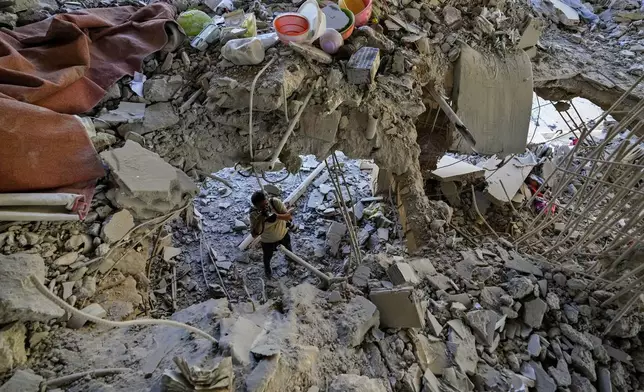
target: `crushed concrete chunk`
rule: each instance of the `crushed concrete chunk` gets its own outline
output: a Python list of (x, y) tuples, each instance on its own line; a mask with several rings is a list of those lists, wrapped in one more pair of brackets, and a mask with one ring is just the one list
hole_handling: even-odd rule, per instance
[(359, 288), (366, 288), (370, 277), (371, 271), (369, 267), (365, 265), (360, 265), (354, 272), (352, 279), (352, 284)]
[(16, 321), (38, 321), (45, 322), (64, 315), (64, 311), (56, 305), (42, 296), (33, 285), (30, 280), (30, 276), (35, 276), (40, 282), (44, 281), (46, 271), (44, 260), (37, 254), (16, 253), (11, 255), (0, 255), (0, 325)]
[(0, 374), (3, 374), (12, 370), (18, 366), (22, 365), (27, 362), (27, 357), (25, 347), (26, 332), (27, 330), (24, 324), (19, 322), (13, 322), (15, 323), (8, 324), (0, 328)]
[(122, 210), (108, 218), (103, 225), (101, 231), (101, 237), (105, 243), (109, 244), (114, 243), (120, 240), (135, 226), (132, 214), (127, 210)]
[(174, 95), (183, 85), (183, 79), (179, 74), (174, 76), (164, 76), (157, 78), (147, 79), (144, 84), (144, 95), (145, 99), (154, 102), (162, 102), (171, 100)]
[(0, 387), (0, 392), (40, 392), (40, 385), (45, 379), (29, 370), (17, 370), (12, 377), (1, 386)]
[(395, 285), (414, 285), (419, 283), (419, 280), (411, 266), (408, 263), (399, 262), (392, 265), (387, 271), (387, 273), (391, 281)]
[(558, 360), (556, 367), (549, 367), (548, 372), (552, 377), (558, 386), (562, 387), (566, 387), (570, 385), (572, 381), (570, 373), (568, 369), (568, 365), (566, 361), (562, 358)]
[(343, 224), (338, 222), (332, 222), (326, 234), (326, 243), (329, 248), (329, 253), (334, 256), (338, 255), (339, 247), (340, 243), (347, 231), (347, 227)]
[(597, 380), (596, 370), (595, 367), (595, 363), (590, 352), (580, 346), (575, 346), (571, 354), (572, 366), (583, 375), (593, 382)]
[(547, 306), (546, 302), (539, 298), (533, 299), (535, 300), (528, 301), (524, 303), (524, 314), (523, 319), (524, 323), (533, 328), (540, 328), (545, 314), (547, 310)]
[(424, 372), (423, 379), (423, 383), (424, 387), (423, 391), (432, 392), (441, 392), (440, 383), (439, 381), (433, 373), (433, 372), (428, 369)]
[(387, 390), (381, 380), (377, 379), (371, 379), (365, 376), (361, 376), (352, 374), (343, 374), (336, 377), (331, 383), (329, 387), (329, 392), (386, 392)]
[(370, 299), (376, 306), (380, 313), (380, 323), (383, 327), (390, 328), (420, 328), (424, 327), (424, 318), (420, 303), (414, 294), (413, 289), (408, 287), (402, 288), (373, 290), (370, 294)]
[(475, 310), (467, 313), (466, 315), (467, 321), (473, 331), (477, 341), (486, 346), (491, 346), (494, 341), (494, 333), (496, 328), (496, 324), (499, 319), (498, 314), (491, 310)]
[(567, 338), (573, 343), (577, 344), (581, 346), (587, 350), (594, 350), (594, 345), (587, 336), (582, 333), (576, 330), (568, 324), (560, 324), (560, 329), (563, 335)]

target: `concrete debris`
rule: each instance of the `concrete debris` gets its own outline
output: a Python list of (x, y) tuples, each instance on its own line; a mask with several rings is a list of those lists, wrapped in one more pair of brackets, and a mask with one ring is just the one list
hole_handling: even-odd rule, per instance
[(340, 329), (344, 331), (344, 343), (351, 347), (359, 346), (363, 341), (366, 334), (372, 328), (377, 328), (380, 324), (380, 315), (376, 306), (364, 297), (358, 296), (352, 299), (347, 305), (346, 312), (350, 317), (342, 321), (342, 325)]
[(505, 261), (505, 267), (524, 273), (534, 275), (538, 277), (544, 276), (541, 269), (536, 266), (529, 261), (525, 258), (514, 252), (510, 253), (512, 258)]
[(532, 334), (529, 339), (528, 342), (528, 354), (532, 357), (537, 357), (540, 355), (541, 351), (541, 343), (540, 336), (536, 334)]
[[(536, 390), (539, 392), (555, 392), (557, 389), (557, 385), (551, 376), (545, 371), (540, 363), (532, 361), (528, 365), (532, 370), (534, 377)], [(527, 377), (530, 378), (530, 376)]]
[(124, 147), (100, 153), (102, 157), (108, 165), (118, 189), (113, 192), (108, 192), (108, 197), (117, 205), (128, 210), (138, 219), (149, 219), (164, 214), (181, 206), (187, 198), (196, 194), (197, 188), (190, 178), (183, 172), (173, 167), (154, 153), (145, 149), (135, 142), (127, 140)]
[(521, 299), (527, 296), (533, 292), (533, 285), (531, 281), (526, 277), (516, 277), (512, 279), (507, 283), (506, 290), (510, 296), (514, 299)]
[(415, 270), (416, 274), (420, 280), (427, 280), (431, 277), (437, 274), (437, 272), (430, 259), (424, 258), (420, 258), (418, 259), (414, 259), (409, 261), (409, 263), (414, 270)]
[(369, 267), (365, 265), (360, 265), (354, 272), (352, 279), (352, 284), (357, 287), (362, 289), (367, 287), (370, 277), (371, 271)]
[(434, 178), (443, 182), (447, 182), (473, 180), (484, 177), (485, 170), (481, 168), (460, 160), (454, 158), (448, 155), (444, 155), (437, 163), (437, 168), (429, 173), (430, 178)]
[(597, 379), (595, 364), (591, 352), (585, 349), (580, 346), (575, 346), (572, 351), (571, 356), (572, 364), (573, 368), (594, 383)]
[(171, 76), (164, 76), (157, 78), (147, 79), (144, 84), (144, 95), (146, 99), (152, 102), (163, 102), (171, 100), (182, 86), (184, 82), (182, 77), (179, 75), (175, 75)]
[(419, 280), (411, 266), (408, 263), (399, 262), (392, 265), (387, 271), (387, 273), (392, 283), (397, 286), (402, 285), (409, 285), (413, 286), (419, 283)]
[(169, 262), (177, 256), (179, 256), (182, 252), (181, 248), (166, 246), (164, 247), (163, 248), (163, 256), (162, 256), (164, 261)]
[(446, 367), (448, 367), (449, 363), (447, 355), (447, 351), (445, 343), (441, 341), (430, 340), (425, 336), (419, 333), (412, 337), (416, 351), (416, 356), (421, 369), (425, 371), (429, 370), (436, 375), (441, 375)]
[(17, 322), (16, 322), (5, 325), (0, 328), (0, 374), (6, 373), (27, 362), (27, 355), (25, 350), (26, 328), (24, 324)]
[(222, 349), (231, 354), (235, 363), (246, 366), (250, 364), (251, 360), (250, 350), (255, 340), (262, 330), (262, 329), (251, 320), (244, 317), (228, 318), (221, 320), (220, 326), (221, 330), (221, 336), (219, 343)]
[[(532, 170), (537, 163), (532, 153), (528, 153), (528, 158), (520, 158), (514, 155), (507, 163), (495, 157), (489, 159), (483, 166), (486, 171), (486, 178), (487, 186), (485, 193), (491, 202), (498, 205), (502, 205), (511, 202), (513, 196), (517, 193)], [(527, 137), (527, 133), (521, 140), (524, 144)], [(527, 109), (530, 111), (531, 106)]]
[(556, 382), (557, 386), (562, 387), (569, 387), (572, 381), (567, 362), (563, 359), (559, 359), (557, 362), (557, 366), (548, 368), (548, 372)]
[(372, 290), (370, 294), (370, 299), (378, 309), (380, 313), (380, 324), (386, 328), (423, 328), (425, 319), (420, 303), (414, 293), (413, 288), (403, 287), (405, 288), (385, 289)]
[(460, 320), (452, 320), (448, 322), (450, 329), (448, 335), (447, 349), (459, 370), (466, 374), (471, 375), (475, 373), (477, 364), (479, 358), (476, 349), (475, 338), (468, 327)]
[(171, 127), (179, 123), (180, 117), (175, 112), (172, 104), (168, 102), (160, 102), (146, 107), (142, 127), (139, 133), (143, 135)]
[(338, 253), (340, 243), (347, 232), (347, 228), (344, 224), (337, 222), (332, 222), (326, 234), (326, 244), (329, 249), (329, 253), (335, 257)]
[(0, 255), (0, 324), (5, 324), (15, 321), (40, 321), (44, 322), (64, 316), (64, 311), (53, 303), (44, 299), (30, 281), (30, 276), (34, 276), (42, 282), (45, 278), (46, 271), (44, 260), (37, 254), (16, 253), (11, 255)]
[(534, 299), (524, 303), (524, 311), (523, 322), (529, 326), (533, 328), (540, 328), (542, 324), (544, 316), (547, 310), (547, 306), (546, 302), (539, 298)]
[(587, 350), (593, 350), (594, 346), (592, 342), (586, 336), (586, 335), (576, 330), (568, 324), (560, 324), (559, 328), (564, 336), (570, 340), (571, 342), (581, 346)]
[(101, 231), (101, 237), (105, 243), (111, 244), (121, 240), (135, 226), (132, 214), (127, 210), (121, 210), (113, 215), (104, 222)]
[(371, 379), (365, 376), (361, 376), (352, 374), (341, 374), (334, 378), (329, 387), (329, 392), (386, 392), (387, 390), (381, 380), (377, 379)]
[[(532, 108), (532, 66), (529, 56), (523, 51), (518, 51), (514, 54), (494, 55), (480, 51), (464, 45), (461, 49), (456, 65), (454, 87), (459, 93), (455, 104), (458, 109), (457, 113), (461, 120), (468, 128), (476, 140), (476, 151), (485, 154), (496, 154), (502, 151), (502, 155), (524, 152), (530, 123), (530, 115)], [(517, 168), (511, 162), (492, 174), (489, 166), (498, 164), (493, 157), (484, 167), (487, 171), (486, 178), (488, 185), (487, 194), (494, 203), (504, 203), (508, 201), (500, 185), (501, 180), (511, 198), (514, 195), (533, 167)], [(455, 144), (461, 152), (470, 152), (470, 146), (459, 137)], [(482, 102), (474, 97), (483, 92), (491, 98)], [(510, 102), (505, 100), (509, 91), (513, 98)], [(490, 64), (482, 68), (481, 64)]]
[(471, 327), (478, 342), (486, 346), (491, 346), (494, 342), (494, 333), (496, 328), (496, 324), (500, 317), (492, 310), (475, 310), (467, 313), (466, 316), (469, 326)]
[(79, 256), (78, 252), (69, 252), (57, 258), (54, 262), (55, 265), (60, 266), (68, 266), (75, 263)]
[(17, 370), (12, 377), (1, 386), (0, 387), (0, 392), (39, 392), (41, 383), (44, 381), (43, 377), (39, 376), (29, 369), (27, 370)]

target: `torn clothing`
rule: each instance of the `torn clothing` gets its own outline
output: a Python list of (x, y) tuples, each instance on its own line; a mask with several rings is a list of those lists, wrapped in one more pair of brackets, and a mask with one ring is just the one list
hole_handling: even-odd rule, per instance
[(288, 211), (282, 201), (276, 198), (271, 198), (269, 201), (269, 206), (268, 210), (260, 210), (253, 207), (250, 212), (251, 230), (252, 237), (260, 236), (260, 241), (263, 243), (276, 243), (282, 240), (288, 233), (287, 222), (283, 220), (277, 219), (276, 214), (286, 214)]

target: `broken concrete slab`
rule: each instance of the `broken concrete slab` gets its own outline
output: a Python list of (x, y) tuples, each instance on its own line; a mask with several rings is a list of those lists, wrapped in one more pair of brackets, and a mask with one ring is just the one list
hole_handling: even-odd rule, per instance
[(476, 341), (475, 337), (467, 326), (460, 320), (456, 319), (448, 322), (450, 328), (448, 336), (447, 350), (451, 353), (453, 361), (460, 370), (464, 373), (471, 375), (475, 373), (478, 360), (478, 356), (476, 348)]
[(108, 244), (114, 243), (120, 240), (135, 226), (133, 216), (129, 211), (124, 209), (109, 217), (104, 223), (101, 230), (101, 237), (104, 242)]
[(443, 195), (448, 201), (451, 206), (456, 207), (461, 207), (461, 201), (460, 197), (459, 188), (455, 181), (442, 181), (440, 184), (440, 190)]
[(390, 267), (387, 271), (387, 274), (394, 285), (415, 285), (419, 283), (419, 280), (415, 272), (409, 264), (402, 262), (397, 262)]
[(529, 260), (515, 252), (510, 252), (511, 258), (505, 259), (505, 267), (524, 273), (534, 275), (538, 277), (542, 277), (543, 273), (540, 268), (539, 268), (529, 261)]
[(476, 310), (466, 313), (466, 319), (474, 334), (478, 342), (486, 346), (490, 346), (493, 344), (495, 335), (496, 324), (500, 317), (493, 310)]
[[(503, 57), (490, 54), (484, 54), (466, 45), (462, 45), (461, 52), (454, 71), (454, 79), (453, 98), (457, 108), (457, 114), (475, 138), (477, 152), (485, 154), (496, 154), (501, 150), (503, 154), (520, 153), (525, 151), (532, 107), (532, 64), (527, 54), (521, 50), (511, 55), (506, 53)], [(471, 152), (470, 146), (459, 136), (453, 147), (462, 152)], [(483, 101), (475, 97), (486, 96)], [(508, 190), (511, 196), (515, 194)]]
[(437, 168), (429, 172), (429, 177), (445, 182), (454, 181), (470, 181), (479, 178), (484, 178), (485, 169), (470, 164), (466, 162), (452, 157), (448, 155), (444, 155), (437, 163)]
[(528, 153), (524, 158), (513, 156), (507, 159), (510, 161), (505, 162), (495, 156), (489, 159), (483, 166), (486, 171), (486, 177), (487, 187), (485, 191), (486, 196), (493, 204), (500, 205), (509, 203), (519, 190), (537, 162), (532, 153)]
[(0, 325), (16, 321), (37, 321), (46, 322), (54, 318), (58, 318), (64, 316), (64, 311), (53, 303), (45, 299), (37, 290), (29, 280), (32, 275), (42, 282), (45, 280), (46, 269), (44, 261), (38, 254), (17, 253), (10, 255), (0, 255)]
[(143, 135), (159, 130), (171, 127), (179, 123), (180, 117), (175, 112), (172, 104), (168, 102), (161, 102), (146, 107), (143, 121), (143, 125), (140, 133)]
[(425, 371), (429, 370), (436, 375), (442, 375), (444, 370), (449, 364), (447, 355), (447, 351), (445, 343), (439, 340), (433, 340), (431, 341), (425, 336), (420, 333), (412, 335), (412, 337), (416, 350), (416, 355), (421, 369)]
[(431, 261), (427, 258), (420, 258), (418, 259), (414, 259), (408, 262), (411, 266), (416, 272), (419, 279), (423, 280), (428, 279), (432, 276), (436, 275), (437, 272)]
[(378, 328), (380, 321), (380, 315), (376, 305), (364, 297), (360, 296), (356, 296), (348, 303), (344, 313), (350, 316), (342, 320), (341, 324), (338, 328), (341, 340), (350, 347), (354, 347), (358, 346), (362, 343), (367, 332), (372, 328)]
[(424, 328), (424, 318), (420, 302), (414, 293), (414, 289), (407, 287), (402, 288), (372, 290), (370, 294), (370, 299), (376, 306), (380, 313), (380, 324), (386, 328)]
[(244, 317), (228, 318), (221, 320), (220, 326), (221, 330), (221, 337), (219, 341), (219, 346), (231, 354), (235, 363), (245, 366), (251, 364), (251, 356), (250, 351), (253, 343), (262, 330), (259, 326), (249, 319)]
[(40, 392), (40, 384), (44, 381), (43, 377), (39, 376), (29, 369), (25, 370), (17, 370), (12, 377), (1, 386), (0, 387), (0, 392)]
[(554, 15), (549, 15), (553, 21), (558, 22), (566, 26), (575, 26), (579, 24), (580, 20), (579, 13), (573, 8), (567, 4), (559, 0), (549, 0), (555, 10)]
[(164, 214), (183, 205), (186, 199), (196, 194), (197, 188), (193, 181), (184, 173), (164, 161), (159, 155), (144, 148), (134, 141), (127, 140), (124, 147), (103, 152), (101, 156), (110, 168), (112, 176), (119, 189), (108, 191), (108, 196), (113, 203), (129, 210), (136, 219), (149, 219)]
[(164, 76), (157, 78), (147, 79), (144, 84), (144, 96), (146, 100), (153, 102), (163, 102), (171, 100), (173, 97), (183, 85), (183, 78), (179, 75), (175, 75), (171, 76)]
[(523, 307), (524, 311), (523, 319), (524, 323), (533, 328), (540, 328), (543, 321), (543, 318), (546, 312), (548, 307), (545, 301), (539, 298), (537, 298), (530, 301), (525, 302)]
[(100, 115), (98, 119), (97, 127), (100, 127), (100, 122), (107, 123), (110, 125), (116, 125), (122, 123), (134, 123), (143, 121), (145, 110), (145, 103), (123, 102), (119, 102), (118, 108), (107, 112)]
[(530, 18), (522, 32), (519, 42), (516, 46), (520, 49), (527, 49), (536, 46), (543, 30), (543, 23), (540, 19), (536, 18)]

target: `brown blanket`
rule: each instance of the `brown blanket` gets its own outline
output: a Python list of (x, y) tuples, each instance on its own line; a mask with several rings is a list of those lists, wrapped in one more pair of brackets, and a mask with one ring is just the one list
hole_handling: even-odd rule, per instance
[(101, 177), (104, 173), (101, 163), (81, 123), (71, 115), (88, 111), (100, 101), (108, 88), (122, 77), (140, 71), (144, 57), (161, 49), (168, 41), (166, 23), (174, 23), (174, 9), (165, 3), (156, 3), (143, 8), (125, 7), (90, 9), (69, 14), (62, 14), (12, 31), (4, 29), (0, 31), (0, 192), (34, 191), (61, 187)]

